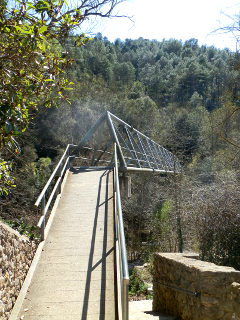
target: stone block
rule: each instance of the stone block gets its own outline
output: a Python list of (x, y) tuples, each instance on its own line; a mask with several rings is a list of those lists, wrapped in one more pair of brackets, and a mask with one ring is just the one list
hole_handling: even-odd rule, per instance
[[(153, 279), (153, 310), (157, 312), (166, 312), (171, 315), (180, 317), (183, 320), (207, 320), (240, 319), (240, 272), (230, 267), (218, 266), (212, 263), (204, 262), (197, 259), (193, 254), (189, 255), (177, 253), (159, 253), (154, 256)], [(193, 293), (199, 293), (196, 295)]]

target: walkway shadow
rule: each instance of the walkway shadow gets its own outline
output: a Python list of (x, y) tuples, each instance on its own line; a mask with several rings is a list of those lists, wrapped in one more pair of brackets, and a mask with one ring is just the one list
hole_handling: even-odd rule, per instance
[[(89, 299), (91, 287), (91, 283), (92, 273), (95, 269), (101, 265), (101, 280), (99, 280), (100, 284), (100, 311), (99, 316), (95, 319), (104, 320), (105, 318), (105, 306), (106, 294), (107, 258), (114, 250), (114, 246), (109, 249), (107, 248), (109, 216), (108, 209), (109, 201), (113, 199), (113, 196), (109, 197), (109, 179), (110, 171), (106, 170), (101, 176), (99, 180), (98, 192), (97, 196), (97, 200), (93, 225), (92, 232), (92, 236), (89, 256), (87, 274), (83, 306), (81, 320), (87, 320), (88, 311), (89, 307)], [(103, 238), (102, 247), (102, 254), (101, 258), (93, 266), (95, 243), (96, 245), (96, 239), (97, 225), (99, 217), (99, 209), (104, 206)], [(101, 193), (103, 186), (103, 178), (106, 178), (105, 195), (105, 199), (101, 201)], [(79, 170), (74, 169), (76, 173), (84, 172), (85, 169), (79, 168)]]

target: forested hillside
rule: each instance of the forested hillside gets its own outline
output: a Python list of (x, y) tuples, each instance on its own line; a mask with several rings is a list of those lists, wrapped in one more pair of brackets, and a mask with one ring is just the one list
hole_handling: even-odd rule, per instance
[(76, 47), (71, 39), (66, 42), (63, 49), (64, 54), (74, 59), (74, 63), (67, 71), (68, 82), (74, 82), (74, 89), (68, 93), (70, 102), (63, 102), (57, 107), (48, 108), (39, 105), (38, 112), (32, 118), (28, 129), (17, 139), (21, 149), (21, 154), (14, 154), (7, 149), (2, 152), (5, 159), (13, 160), (13, 171), (16, 178), (16, 186), (8, 195), (2, 195), (0, 211), (1, 217), (23, 225), (35, 225), (38, 213), (33, 210), (33, 204), (41, 188), (44, 184), (51, 170), (67, 143), (78, 143), (83, 135), (104, 110), (109, 110), (177, 155), (182, 163), (182, 173), (171, 177), (161, 177), (151, 174), (133, 175), (132, 180), (133, 196), (124, 200), (124, 210), (129, 250), (137, 251), (146, 257), (154, 250), (173, 251), (187, 249), (200, 250), (202, 258), (240, 268), (240, 218), (239, 214), (240, 204), (240, 172), (239, 167), (240, 153), (239, 70), (239, 55), (226, 50), (219, 50), (213, 47), (199, 46), (196, 38), (183, 42), (173, 39), (160, 42), (141, 38), (137, 40), (117, 40), (113, 43), (99, 35), (81, 47)]

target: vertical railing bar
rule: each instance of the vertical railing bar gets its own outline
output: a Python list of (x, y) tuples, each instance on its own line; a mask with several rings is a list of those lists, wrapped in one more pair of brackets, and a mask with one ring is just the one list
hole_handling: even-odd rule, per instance
[(169, 158), (169, 152), (163, 148), (163, 149), (165, 153), (167, 164), (169, 169), (172, 169), (173, 166), (171, 166), (171, 162)]
[[(138, 155), (138, 159), (141, 161), (145, 162), (144, 158), (143, 160), (144, 156), (144, 155), (141, 149), (138, 144), (135, 140), (134, 136), (130, 130), (128, 130), (129, 133), (132, 140), (135, 144), (138, 150), (138, 151), (135, 152), (138, 154), (140, 154), (140, 158)], [(133, 129), (133, 133), (136, 135), (137, 135), (135, 131)]]
[(67, 151), (68, 164), (67, 168), (70, 169), (70, 158), (71, 160), (70, 155), (70, 146)]
[[(136, 151), (136, 148), (135, 151), (139, 156), (140, 154), (140, 157), (138, 156), (139, 161), (146, 162), (148, 161), (143, 159), (144, 158), (144, 154), (140, 151)], [(123, 151), (124, 150), (126, 150), (128, 149), (122, 146)], [(139, 148), (139, 147), (137, 144), (136, 146)], [(125, 158), (127, 158), (129, 157), (125, 156)], [(136, 144), (135, 140), (134, 143)], [(133, 159), (131, 158), (129, 158), (129, 159)], [(133, 141), (133, 138), (132, 139)]]
[[(115, 128), (115, 129), (117, 133), (121, 139), (123, 143), (125, 146), (126, 150), (130, 153), (131, 157), (131, 160), (134, 160), (134, 154), (132, 154), (132, 152), (124, 139), (122, 135), (118, 129), (119, 128)], [(128, 161), (127, 165), (129, 163)]]
[(116, 133), (116, 129), (114, 124), (111, 118), (110, 113), (111, 112), (107, 112), (107, 121), (109, 126), (110, 132), (114, 142), (116, 143), (118, 147), (118, 151), (120, 164), (123, 168), (125, 168), (127, 167), (124, 156), (123, 155), (120, 144), (118, 138), (118, 137)]
[(168, 171), (169, 169), (169, 167), (167, 162), (166, 159), (165, 151), (163, 147), (159, 145), (158, 146), (158, 147), (160, 151), (160, 152), (162, 155), (164, 162), (165, 166), (167, 169)]
[(137, 137), (139, 142), (142, 149), (142, 151), (144, 155), (145, 159), (148, 164), (149, 168), (153, 168), (152, 167), (150, 164), (149, 160), (147, 156), (144, 148), (140, 137), (137, 131), (136, 135), (137, 133)]
[(117, 221), (118, 225), (118, 229), (119, 235), (118, 239), (119, 243), (119, 261), (121, 266), (119, 266), (120, 268), (121, 280), (120, 278), (121, 292), (122, 314), (123, 320), (128, 320), (128, 299), (126, 299), (126, 297), (128, 298), (128, 290), (129, 276), (128, 271), (127, 256), (125, 239), (123, 222), (121, 202), (120, 194), (120, 190), (118, 174), (117, 150), (117, 146), (115, 142), (114, 146), (115, 162), (115, 166), (114, 170), (115, 174), (115, 181), (114, 181), (116, 193), (116, 207), (118, 219)]
[(101, 152), (100, 154), (95, 161), (93, 165), (93, 166), (97, 166), (96, 165), (103, 155), (112, 144), (113, 143), (112, 139), (110, 139), (105, 146), (103, 150), (96, 150)]
[(168, 152), (168, 156), (172, 170), (174, 171), (174, 155), (173, 154)]
[(133, 155), (132, 152), (126, 142), (121, 133), (118, 129), (117, 127), (115, 128), (118, 135), (121, 139), (121, 140), (125, 146), (125, 150), (129, 153), (130, 153), (131, 158), (129, 159), (133, 159)]
[[(61, 184), (64, 173), (65, 174), (66, 170), (69, 166), (69, 158), (70, 160), (69, 152), (70, 144), (68, 144), (60, 160), (56, 166), (53, 172), (45, 185), (36, 202), (35, 201), (35, 205), (37, 208), (41, 202), (41, 212), (42, 214), (40, 219), (38, 223), (38, 226), (41, 230), (41, 241), (44, 241), (45, 235), (46, 215), (49, 207), (55, 195), (57, 190), (60, 194), (61, 192)], [(47, 202), (46, 204), (46, 192), (51, 184), (52, 181), (55, 176), (58, 176), (58, 180), (56, 182), (54, 186)], [(65, 159), (67, 155), (67, 159), (65, 161)]]
[(44, 187), (37, 200), (34, 205), (35, 205), (37, 208), (40, 203), (42, 198), (49, 186), (52, 180), (56, 174), (63, 160), (64, 159), (70, 145), (70, 143), (65, 150), (64, 154), (63, 155), (59, 161), (50, 177)]
[[(145, 141), (146, 141), (145, 143), (145, 147), (146, 147), (148, 151), (147, 155), (150, 159), (151, 160), (148, 162), (154, 163), (152, 164), (156, 166), (156, 161), (153, 156), (151, 149), (150, 149), (148, 139), (150, 138), (144, 137)], [(153, 168), (152, 166), (151, 168)], [(150, 151), (150, 154), (149, 152)]]
[[(59, 176), (60, 178), (63, 170), (62, 162), (59, 168), (59, 170), (60, 172)], [(61, 183), (59, 183), (58, 188), (58, 194), (61, 194)], [(57, 178), (57, 175), (56, 176)]]
[(169, 152), (170, 151), (167, 151), (168, 155), (168, 158), (171, 164), (171, 168), (174, 172), (174, 165), (175, 167), (174, 162), (174, 154)]
[(45, 229), (45, 204), (46, 200), (45, 197), (45, 193), (44, 195), (41, 202), (42, 204), (42, 212), (43, 220), (41, 226), (41, 241), (44, 241), (45, 235), (44, 233)]
[(159, 145), (156, 143), (154, 143), (154, 147), (160, 163), (161, 163), (162, 169), (168, 170), (167, 169), (167, 168), (165, 164), (165, 162), (161, 154), (160, 155)]
[(134, 153), (134, 155), (136, 159), (138, 166), (139, 167), (141, 168), (141, 166), (136, 152), (133, 144), (131, 138), (128, 128), (126, 126), (123, 128), (125, 128), (129, 141)]
[(154, 154), (153, 150), (152, 149), (152, 145), (151, 147), (152, 140), (148, 139), (147, 138), (147, 142), (151, 153), (155, 164), (158, 170), (159, 168), (159, 166)]
[(159, 144), (158, 144), (154, 142), (153, 144), (155, 151), (156, 154), (159, 160), (159, 164), (161, 165), (162, 169), (168, 170), (167, 169), (165, 162), (165, 161), (161, 152), (159, 148), (160, 147)]
[(154, 143), (156, 142), (152, 143), (152, 145), (154, 152), (155, 153), (158, 165), (158, 169), (161, 169), (162, 167), (162, 162), (160, 156), (159, 158), (159, 154), (156, 148), (156, 143)]

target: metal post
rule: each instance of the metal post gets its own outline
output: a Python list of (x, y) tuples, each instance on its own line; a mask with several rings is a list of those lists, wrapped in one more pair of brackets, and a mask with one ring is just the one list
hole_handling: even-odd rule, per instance
[(41, 241), (44, 241), (45, 235), (44, 236), (45, 226), (45, 193), (42, 199), (42, 213), (43, 219), (41, 227)]
[(70, 147), (68, 144), (67, 154), (66, 154), (68, 161), (67, 169), (70, 169), (70, 158), (71, 160), (70, 155)]
[[(63, 163), (61, 163), (59, 169), (59, 173), (58, 177), (61, 177), (61, 173), (63, 168)], [(58, 188), (58, 194), (61, 194), (61, 183), (60, 181)], [(66, 157), (64, 157), (63, 162), (65, 158)]]
[(115, 128), (111, 118), (109, 112), (107, 112), (107, 120), (109, 127), (111, 135), (113, 139), (113, 140), (118, 147), (118, 152), (120, 164), (122, 168), (126, 168), (127, 167), (124, 156), (123, 156), (120, 144), (119, 143), (118, 137), (117, 137)]
[(136, 135), (137, 134), (138, 141), (142, 150), (143, 156), (144, 156), (146, 161), (148, 164), (149, 168), (153, 168), (152, 167), (150, 163), (144, 148), (144, 146), (140, 136), (137, 131)]
[(123, 318), (124, 320), (128, 320), (129, 318), (129, 312), (128, 307), (129, 309), (128, 296), (129, 280), (123, 279)]
[(132, 141), (131, 138), (129, 131), (126, 125), (124, 128), (126, 132), (128, 139), (130, 143), (130, 145), (133, 151), (133, 154), (136, 160), (137, 164), (137, 166), (141, 168), (141, 167), (137, 154)]
[(121, 299), (122, 315), (122, 319), (124, 320), (128, 320), (128, 290), (129, 276), (128, 269), (127, 256), (125, 240), (123, 221), (122, 215), (122, 211), (120, 195), (120, 191), (118, 174), (117, 153), (117, 145), (115, 142), (114, 146), (115, 162), (115, 174), (116, 180), (115, 178), (116, 198), (116, 202), (117, 218), (118, 216), (117, 222), (118, 231), (119, 253), (119, 260), (120, 266), (119, 264), (120, 271)]

